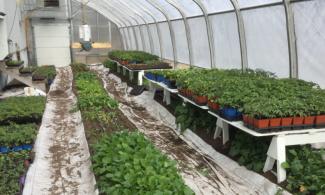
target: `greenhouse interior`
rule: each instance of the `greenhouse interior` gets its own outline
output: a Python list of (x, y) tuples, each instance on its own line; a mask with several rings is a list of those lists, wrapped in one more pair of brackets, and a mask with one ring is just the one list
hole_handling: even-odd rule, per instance
[(0, 0), (0, 195), (163, 195), (288, 195), (325, 195), (325, 0)]

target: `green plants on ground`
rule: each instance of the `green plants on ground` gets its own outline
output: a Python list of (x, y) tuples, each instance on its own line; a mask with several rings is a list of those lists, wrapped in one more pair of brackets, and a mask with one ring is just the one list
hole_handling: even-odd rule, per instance
[(175, 162), (171, 160), (165, 155), (161, 154), (141, 133), (135, 132), (130, 133), (126, 132), (121, 132), (110, 135), (106, 135), (101, 138), (98, 143), (92, 146), (94, 153), (92, 157), (93, 170), (97, 178), (97, 184), (101, 194), (171, 194), (177, 194), (181, 195), (194, 194), (185, 184), (178, 172)]
[(55, 66), (51, 65), (47, 65), (45, 66), (41, 66), (36, 69), (33, 73), (32, 77), (34, 81), (45, 80), (45, 79), (49, 80), (53, 80), (54, 79), (56, 75), (56, 71)]
[(8, 126), (0, 126), (0, 146), (6, 146), (10, 147), (15, 146), (19, 146), (25, 144), (32, 144), (37, 134), (37, 125), (35, 124), (27, 124), (19, 125), (15, 124), (11, 124)]
[(325, 164), (322, 156), (325, 154), (324, 151), (320, 150), (313, 149), (309, 146), (300, 146), (291, 148), (287, 152), (287, 162), (283, 163), (281, 166), (287, 170), (287, 188), (291, 191), (295, 192), (295, 194), (302, 194), (300, 195), (309, 194), (313, 194), (320, 195), (325, 194)]
[(261, 138), (256, 138), (242, 132), (236, 132), (235, 138), (231, 143), (230, 152), (229, 150), (229, 155), (237, 160), (240, 165), (244, 165), (247, 169), (253, 170), (257, 172), (261, 172), (264, 166), (265, 161), (267, 156), (266, 155), (270, 141), (269, 139)]
[(26, 170), (25, 171), (24, 164), (24, 160), (31, 158), (28, 151), (20, 151), (22, 152), (17, 152), (6, 154), (0, 154), (0, 194), (6, 195), (10, 195), (19, 194), (19, 180), (20, 176), (24, 174)]
[(102, 86), (95, 73), (89, 72), (80, 72), (75, 77), (75, 83), (78, 95), (78, 106), (82, 113), (84, 117), (90, 120), (94, 121), (98, 121), (101, 126), (110, 125), (112, 120), (115, 117), (109, 111), (118, 107), (118, 102), (108, 96), (105, 90)]
[(45, 97), (12, 97), (0, 101), (0, 124), (4, 125), (8, 125), (12, 122), (21, 124), (26, 123), (38, 123), (41, 121), (45, 107)]
[(215, 127), (216, 121), (215, 117), (200, 109), (191, 105), (182, 106), (180, 103), (175, 109), (176, 124), (180, 124), (182, 132), (189, 128), (190, 129), (194, 131), (204, 129), (208, 131), (212, 131)]

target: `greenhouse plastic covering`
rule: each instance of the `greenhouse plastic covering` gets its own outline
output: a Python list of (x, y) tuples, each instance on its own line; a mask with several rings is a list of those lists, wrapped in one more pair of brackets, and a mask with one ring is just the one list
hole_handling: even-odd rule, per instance
[(184, 0), (89, 0), (87, 5), (102, 14), (118, 26), (125, 50), (141, 50), (156, 54), (165, 59), (170, 60), (178, 64), (186, 64), (206, 68), (219, 68), (262, 69), (273, 72), (280, 78), (290, 77), (303, 79), (315, 82), (325, 87), (324, 59), (325, 47), (325, 38), (322, 32), (325, 32), (325, 0), (319, 0)]

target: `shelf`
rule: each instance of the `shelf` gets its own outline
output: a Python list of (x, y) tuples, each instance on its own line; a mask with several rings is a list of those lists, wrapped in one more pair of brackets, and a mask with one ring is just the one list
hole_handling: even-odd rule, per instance
[(311, 133), (309, 134), (321, 132), (325, 132), (325, 128), (317, 129), (314, 128), (297, 130), (287, 130), (279, 132), (261, 133), (259, 133), (249, 128), (244, 125), (243, 121), (233, 121), (235, 122), (229, 121), (210, 111), (208, 111), (208, 113), (223, 121), (239, 129), (240, 130), (245, 132), (256, 137), (276, 136), (283, 135), (302, 134)]
[(201, 106), (197, 104), (191, 100), (179, 94), (177, 95), (182, 98), (184, 102), (188, 102), (194, 105), (195, 106), (200, 108), (204, 110), (208, 110), (209, 109), (208, 106)]
[(150, 82), (163, 88), (172, 93), (177, 94), (178, 93), (178, 89), (172, 89), (168, 87), (168, 86), (163, 83), (155, 81), (152, 80), (147, 78), (147, 77), (144, 76), (144, 78)]

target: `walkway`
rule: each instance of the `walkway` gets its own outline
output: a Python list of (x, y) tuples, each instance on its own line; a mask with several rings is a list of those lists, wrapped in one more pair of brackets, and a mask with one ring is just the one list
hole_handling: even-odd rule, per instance
[(35, 160), (28, 172), (24, 193), (26, 195), (44, 195), (42, 194), (60, 195), (83, 194), (88, 195), (97, 194), (95, 191), (95, 179), (93, 174), (90, 169), (91, 164), (87, 141), (85, 137), (83, 125), (80, 112), (75, 110), (76, 98), (72, 91), (72, 80), (73, 78), (71, 68), (69, 67), (59, 69), (56, 79), (50, 90), (42, 123), (37, 138), (35, 146)]

